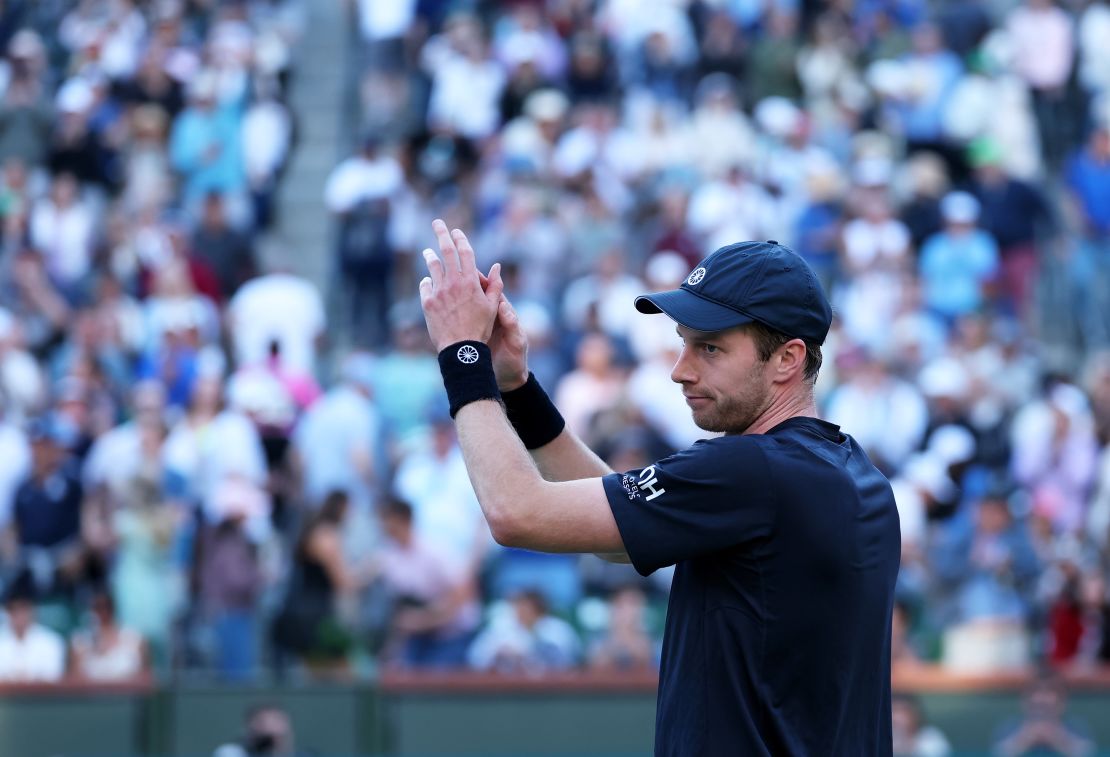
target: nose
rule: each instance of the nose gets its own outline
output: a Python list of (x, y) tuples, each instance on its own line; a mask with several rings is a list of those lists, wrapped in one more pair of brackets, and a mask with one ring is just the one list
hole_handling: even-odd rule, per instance
[(672, 371), (670, 377), (673, 382), (681, 384), (694, 383), (696, 378), (689, 360), (687, 347), (683, 345)]

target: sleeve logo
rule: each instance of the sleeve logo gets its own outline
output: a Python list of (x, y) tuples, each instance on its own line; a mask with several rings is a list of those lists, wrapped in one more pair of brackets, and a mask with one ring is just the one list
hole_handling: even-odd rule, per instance
[(650, 501), (664, 494), (666, 490), (663, 488), (656, 488), (659, 482), (656, 473), (655, 466), (650, 466), (642, 470), (637, 483), (640, 490), (646, 492), (650, 491), (651, 495), (646, 497), (645, 501)]

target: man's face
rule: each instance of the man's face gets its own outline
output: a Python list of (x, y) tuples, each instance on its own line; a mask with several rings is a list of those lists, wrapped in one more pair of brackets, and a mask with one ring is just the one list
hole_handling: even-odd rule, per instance
[(713, 432), (744, 433), (770, 405), (772, 398), (772, 383), (768, 374), (768, 363), (761, 361), (752, 337), (740, 327), (720, 332), (706, 333), (678, 326), (676, 330), (683, 341), (682, 350), (671, 374), (672, 380), (680, 384), (696, 425), (704, 430)]

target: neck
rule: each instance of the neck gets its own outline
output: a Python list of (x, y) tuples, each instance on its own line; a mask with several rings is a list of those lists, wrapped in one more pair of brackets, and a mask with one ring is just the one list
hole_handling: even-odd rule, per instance
[(817, 410), (811, 386), (805, 384), (795, 391), (776, 399), (742, 434), (763, 434), (789, 418), (801, 416), (812, 417), (817, 417)]

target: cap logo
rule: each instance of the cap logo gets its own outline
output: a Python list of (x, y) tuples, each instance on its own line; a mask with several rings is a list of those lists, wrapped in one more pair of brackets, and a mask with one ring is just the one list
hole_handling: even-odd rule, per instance
[(462, 345), (457, 352), (457, 357), (459, 361), (465, 364), (472, 364), (477, 362), (479, 358), (479, 354), (476, 348), (471, 345)]
[(706, 269), (703, 267), (699, 267), (692, 272), (687, 279), (686, 283), (690, 286), (695, 286), (703, 280), (706, 274)]

